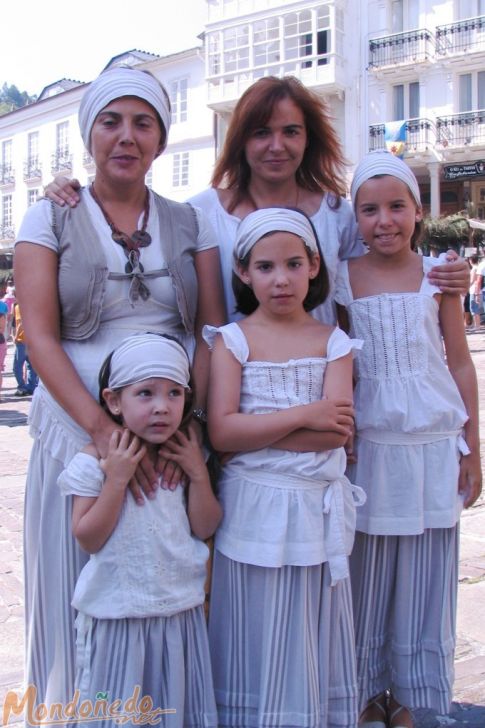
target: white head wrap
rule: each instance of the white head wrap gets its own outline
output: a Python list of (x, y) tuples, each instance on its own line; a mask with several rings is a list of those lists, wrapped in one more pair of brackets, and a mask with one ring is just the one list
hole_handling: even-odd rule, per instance
[(114, 351), (112, 356), (108, 386), (112, 389), (117, 389), (151, 378), (167, 378), (188, 389), (190, 373), (188, 357), (182, 346), (177, 342), (157, 334), (146, 333), (132, 336), (124, 340)]
[(415, 176), (411, 169), (399, 158), (384, 149), (368, 153), (357, 166), (351, 185), (351, 193), (352, 203), (355, 210), (356, 199), (358, 191), (362, 184), (371, 178), (377, 175), (388, 175), (396, 177), (407, 185), (417, 205), (421, 206), (419, 186)]
[(311, 224), (305, 215), (297, 211), (284, 208), (264, 208), (255, 211), (244, 217), (238, 226), (234, 248), (234, 269), (237, 270), (237, 262), (245, 257), (262, 237), (272, 232), (290, 232), (300, 237), (308, 248), (314, 253), (318, 253), (318, 244)]
[(110, 103), (116, 99), (128, 96), (137, 97), (151, 105), (159, 115), (164, 127), (167, 139), (171, 120), (171, 114), (169, 101), (158, 81), (151, 75), (137, 69), (119, 67), (102, 72), (89, 86), (82, 98), (78, 115), (78, 119), (82, 138), (87, 149), (91, 151), (90, 139), (91, 129), (98, 114)]

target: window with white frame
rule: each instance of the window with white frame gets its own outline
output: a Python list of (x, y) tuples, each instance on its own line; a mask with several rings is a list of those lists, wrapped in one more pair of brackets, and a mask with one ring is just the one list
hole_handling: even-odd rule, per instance
[(2, 215), (2, 225), (3, 229), (12, 227), (12, 194), (2, 195), (2, 207), (1, 211)]
[(2, 142), (2, 157), (1, 161), (4, 171), (11, 170), (12, 166), (12, 140), (7, 140)]
[(392, 33), (398, 33), (419, 28), (419, 0), (390, 0), (391, 27)]
[(56, 152), (57, 156), (62, 157), (68, 156), (69, 152), (69, 121), (65, 121), (57, 124), (56, 127)]
[(209, 76), (217, 76), (221, 71), (220, 35), (218, 32), (210, 34), (207, 40), (208, 68), (208, 72)]
[[(326, 3), (315, 7), (257, 20), (250, 25), (244, 24), (209, 33), (207, 37), (208, 71), (209, 76), (245, 74), (251, 67), (272, 73), (276, 65), (286, 63), (285, 72), (289, 72), (300, 63), (303, 68), (327, 64), (329, 53), (335, 50), (335, 41), (332, 37), (331, 9)], [(336, 32), (340, 32), (341, 16), (336, 12)]]
[(39, 189), (40, 188), (31, 188), (27, 190), (27, 206), (29, 207), (33, 205), (38, 199), (40, 194)]
[(254, 66), (258, 67), (271, 65), (277, 63), (281, 60), (280, 43), (279, 17), (272, 17), (255, 22), (253, 28), (253, 48)]
[[(330, 51), (330, 7), (321, 5), (317, 8), (315, 22), (313, 13), (309, 10), (304, 10), (297, 13), (291, 13), (284, 16), (284, 31), (285, 59), (299, 59), (308, 56), (317, 56), (317, 65), (325, 65), (327, 61), (327, 55)], [(302, 67), (307, 68), (313, 66), (313, 61), (303, 61)]]
[(232, 73), (249, 69), (249, 26), (247, 25), (226, 28), (223, 32), (223, 68), (225, 73)]
[(401, 120), (418, 118), (420, 114), (420, 93), (419, 82), (412, 82), (407, 84), (399, 84), (392, 87), (392, 102), (393, 106), (392, 111), (392, 120), (397, 121)]
[(175, 80), (171, 82), (170, 89), (170, 98), (172, 115), (171, 117), (172, 123), (183, 122), (187, 120), (187, 99), (188, 79), (186, 78)]
[(33, 165), (33, 166), (38, 164), (39, 150), (39, 132), (35, 131), (28, 134), (27, 143), (27, 157), (29, 165)]
[(458, 0), (458, 19), (462, 19), (479, 16), (480, 15), (485, 15), (485, 0)]
[(485, 71), (476, 72), (458, 75), (458, 102), (459, 112), (465, 112), (473, 110), (481, 110), (485, 109)]
[(172, 182), (173, 188), (187, 186), (189, 182), (189, 152), (184, 152), (182, 153), (175, 153), (173, 156), (173, 169)]

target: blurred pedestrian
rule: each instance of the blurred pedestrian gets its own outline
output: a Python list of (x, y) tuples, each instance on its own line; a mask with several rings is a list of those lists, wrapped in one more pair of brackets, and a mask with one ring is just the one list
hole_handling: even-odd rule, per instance
[(13, 364), (13, 371), (17, 384), (17, 389), (13, 394), (17, 397), (24, 397), (32, 395), (38, 383), (38, 376), (31, 364), (28, 356), (24, 329), (23, 327), (19, 304), (15, 303), (13, 311), (13, 315), (15, 324), (15, 332), (14, 336), (15, 350)]

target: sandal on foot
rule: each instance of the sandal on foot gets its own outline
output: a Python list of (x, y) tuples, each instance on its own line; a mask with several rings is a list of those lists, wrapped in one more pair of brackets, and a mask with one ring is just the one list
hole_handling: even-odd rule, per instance
[[(386, 693), (378, 694), (374, 699), (369, 700), (359, 717), (358, 728), (387, 728), (388, 725), (387, 720), (387, 712), (386, 707), (379, 702), (379, 701), (383, 699), (387, 701)], [(383, 719), (381, 720), (376, 720), (366, 721), (361, 719), (370, 708), (377, 708), (382, 715)]]
[[(392, 712), (389, 716), (388, 720), (388, 724), (389, 728), (410, 728), (414, 728), (415, 724), (411, 711), (405, 706), (401, 705)], [(406, 725), (398, 723), (394, 724), (392, 722), (394, 718), (402, 711), (406, 712), (410, 718), (410, 725), (409, 723)]]

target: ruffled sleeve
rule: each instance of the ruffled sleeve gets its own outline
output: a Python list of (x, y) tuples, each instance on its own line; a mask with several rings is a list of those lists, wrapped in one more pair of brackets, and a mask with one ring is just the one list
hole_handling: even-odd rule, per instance
[(349, 352), (362, 349), (364, 342), (360, 339), (351, 339), (345, 332), (338, 328), (335, 328), (329, 338), (327, 346), (327, 361), (333, 361), (347, 355)]
[(353, 301), (352, 291), (350, 285), (347, 260), (343, 261), (339, 261), (334, 294), (334, 299), (336, 303), (346, 307)]
[(243, 364), (247, 362), (249, 354), (249, 348), (243, 332), (237, 323), (233, 322), (222, 327), (216, 327), (205, 325), (202, 332), (203, 337), (211, 350), (214, 345), (215, 339), (218, 334), (222, 335), (225, 346), (234, 356), (239, 363)]
[(75, 495), (87, 497), (98, 497), (101, 491), (104, 480), (104, 474), (96, 458), (86, 453), (80, 452), (75, 455), (66, 468), (59, 476), (57, 482), (60, 488), (62, 495)]

